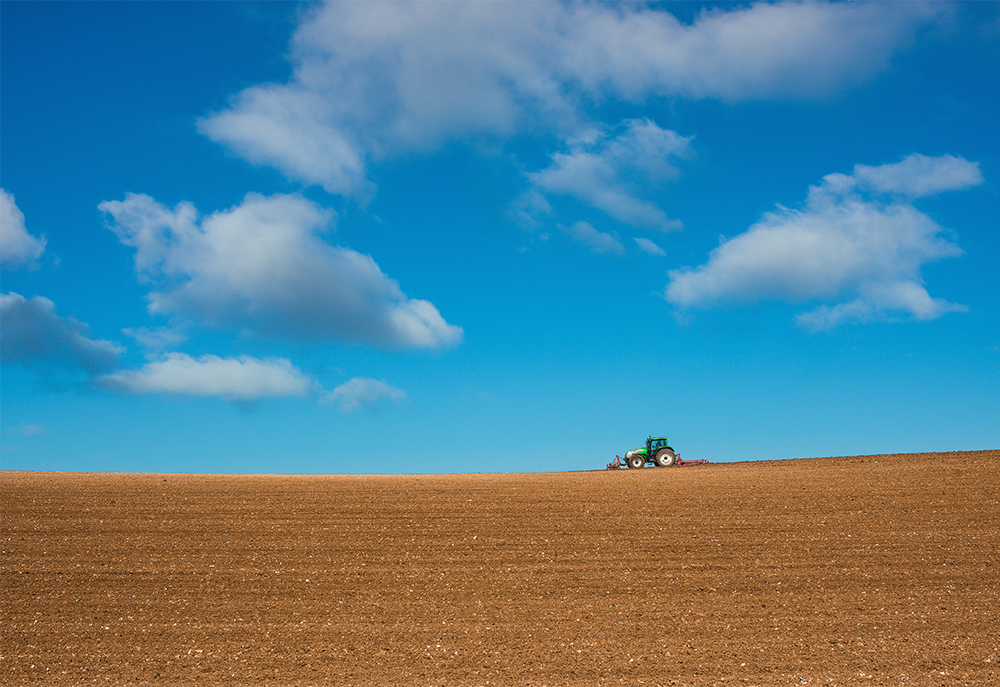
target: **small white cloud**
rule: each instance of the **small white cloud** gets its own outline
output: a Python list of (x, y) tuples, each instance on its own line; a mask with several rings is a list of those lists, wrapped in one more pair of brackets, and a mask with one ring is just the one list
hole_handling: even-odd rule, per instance
[(142, 327), (140, 328), (123, 328), (122, 332), (133, 339), (149, 352), (159, 353), (166, 349), (175, 347), (187, 340), (187, 335), (178, 329), (164, 327), (152, 329)]
[(230, 109), (198, 122), (199, 131), (216, 142), (224, 144), (249, 161), (257, 164), (273, 166), (290, 178), (322, 186), (327, 192), (358, 198), (365, 203), (374, 193), (374, 185), (365, 180), (365, 166), (362, 154), (343, 132), (329, 125), (330, 105), (315, 93), (301, 88), (266, 85), (248, 88), (235, 99)]
[(931, 297), (923, 286), (912, 281), (899, 281), (868, 285), (862, 289), (863, 295), (851, 301), (833, 306), (822, 305), (812, 311), (796, 315), (795, 320), (798, 325), (815, 331), (828, 330), (843, 324), (879, 321), (891, 321), (903, 314), (916, 321), (935, 319), (951, 312), (968, 312), (966, 306)]
[(36, 424), (22, 424), (20, 425), (9, 429), (8, 431), (26, 437), (37, 436), (43, 434), (47, 431), (44, 427)]
[[(931, 158), (911, 156), (899, 163), (877, 167), (857, 166), (854, 175), (830, 174), (819, 187), (811, 187), (803, 210), (781, 208), (769, 214), (743, 234), (726, 241), (710, 253), (708, 262), (697, 269), (673, 270), (665, 294), (666, 300), (682, 307), (710, 307), (718, 302), (775, 299), (794, 303), (808, 301), (831, 301), (797, 317), (800, 326), (824, 330), (848, 322), (882, 321), (901, 317), (926, 321), (947, 313), (966, 310), (964, 306), (930, 297), (922, 283), (920, 268), (927, 262), (962, 254), (960, 248), (942, 236), (943, 228), (908, 202), (910, 197), (975, 185), (983, 181), (976, 165), (956, 157)], [(887, 200), (879, 194), (896, 194)]]
[(675, 161), (689, 156), (691, 139), (660, 128), (651, 120), (626, 120), (623, 132), (616, 136), (603, 136), (591, 130), (570, 146), (569, 152), (554, 154), (552, 165), (542, 171), (526, 174), (533, 184), (535, 193), (545, 192), (570, 195), (602, 211), (624, 223), (649, 229), (664, 231), (679, 229), (683, 226), (679, 221), (670, 219), (656, 204), (641, 197), (649, 189), (677, 176)]
[(658, 245), (650, 239), (642, 237), (634, 237), (634, 239), (640, 248), (643, 251), (652, 255), (662, 256), (666, 255), (665, 251)]
[(853, 176), (859, 186), (866, 187), (876, 192), (891, 193), (916, 198), (937, 194), (942, 192), (961, 189), (981, 184), (983, 179), (978, 162), (970, 162), (962, 158), (949, 155), (930, 157), (919, 154), (912, 154), (898, 163), (878, 166), (855, 165)]
[(207, 354), (196, 359), (182, 353), (168, 353), (164, 358), (147, 364), (138, 370), (122, 370), (98, 377), (98, 383), (119, 391), (131, 393), (162, 393), (208, 397), (218, 397), (236, 402), (249, 402), (265, 397), (307, 396), (318, 388), (314, 380), (283, 358), (258, 359), (253, 357), (223, 358)]
[(135, 263), (139, 278), (155, 287), (148, 297), (150, 311), (155, 314), (193, 316), (212, 326), (298, 340), (337, 339), (388, 347), (440, 348), (459, 344), (464, 334), (461, 328), (447, 323), (429, 301), (408, 298), (396, 282), (385, 275), (371, 257), (343, 247), (332, 247), (319, 237), (333, 223), (334, 213), (297, 194), (266, 197), (251, 193), (236, 207), (200, 219), (193, 205), (181, 203), (171, 211), (146, 195), (128, 194), (124, 201), (107, 201), (98, 206), (115, 220), (110, 226), (123, 244), (136, 248)]
[(13, 195), (9, 194), (6, 190), (0, 188), (0, 262), (6, 267), (33, 267), (36, 261), (44, 252), (46, 241), (44, 237), (38, 238), (28, 233), (25, 227), (25, 219), (23, 214), (17, 206)]
[(39, 296), (27, 299), (16, 293), (0, 294), (0, 358), (4, 363), (17, 364), (28, 367), (45, 369), (54, 367), (83, 370), (92, 374), (116, 368), (123, 349), (119, 344), (104, 340), (90, 339), (91, 329), (88, 325), (73, 318), (65, 319), (59, 317), (55, 311), (55, 304), (49, 299)]
[(356, 377), (340, 385), (324, 397), (321, 403), (338, 403), (342, 412), (351, 412), (363, 407), (373, 407), (384, 401), (399, 402), (406, 399), (406, 393), (402, 390), (391, 385), (384, 381), (360, 377)]
[(624, 247), (618, 239), (611, 235), (599, 231), (587, 222), (581, 221), (567, 227), (560, 226), (561, 229), (575, 240), (588, 246), (592, 253), (625, 255)]
[(538, 228), (541, 224), (539, 217), (553, 215), (553, 210), (547, 199), (536, 188), (532, 188), (517, 197), (511, 207), (511, 219), (525, 229), (532, 230)]

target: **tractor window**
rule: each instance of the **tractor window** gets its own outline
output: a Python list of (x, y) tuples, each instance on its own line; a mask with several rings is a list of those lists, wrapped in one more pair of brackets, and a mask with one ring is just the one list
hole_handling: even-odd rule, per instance
[(659, 448), (664, 446), (664, 440), (662, 439), (654, 439), (651, 443), (651, 448)]

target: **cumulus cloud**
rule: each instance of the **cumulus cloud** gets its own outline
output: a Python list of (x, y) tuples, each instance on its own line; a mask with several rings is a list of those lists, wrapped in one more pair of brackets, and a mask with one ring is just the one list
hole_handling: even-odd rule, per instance
[(616, 99), (639, 103), (654, 97), (716, 98), (729, 102), (777, 98), (820, 97), (871, 77), (937, 12), (932, 5), (912, 3), (766, 3), (703, 10), (690, 24), (681, 22), (665, 8), (615, 4), (546, 2), (525, 3), (333, 2), (312, 6), (297, 29), (290, 54), (294, 69), (289, 83), (255, 85), (236, 95), (227, 109), (200, 120), (201, 132), (252, 162), (274, 166), (291, 178), (349, 196), (366, 196), (373, 189), (365, 177), (368, 162), (403, 153), (430, 150), (447, 141), (484, 135), (505, 137), (524, 132), (567, 132), (588, 121), (587, 110), (594, 104)]
[(13, 195), (0, 188), (0, 262), (6, 267), (34, 266), (35, 262), (44, 251), (47, 240), (30, 235), (25, 228), (25, 219), (23, 214), (17, 206)]
[(123, 349), (119, 344), (91, 338), (91, 327), (73, 318), (63, 319), (56, 314), (55, 304), (49, 299), (39, 296), (28, 299), (14, 292), (0, 295), (0, 360), (6, 363), (41, 369), (58, 368), (83, 371), (94, 374), (116, 368)]
[(314, 380), (283, 358), (258, 359), (253, 357), (223, 358), (213, 355), (205, 355), (196, 359), (182, 353), (170, 353), (161, 359), (147, 364), (139, 370), (122, 370), (96, 378), (98, 383), (119, 391), (131, 393), (166, 393), (170, 394), (219, 397), (236, 402), (250, 402), (264, 397), (307, 396), (316, 388)]
[(384, 381), (360, 377), (356, 377), (338, 386), (323, 398), (323, 403), (335, 403), (339, 405), (341, 410), (346, 413), (365, 407), (374, 407), (383, 401), (399, 402), (406, 399), (406, 393), (402, 390), (391, 385)]
[(828, 329), (844, 323), (883, 320), (901, 317), (926, 321), (966, 307), (929, 296), (922, 282), (919, 269), (928, 262), (961, 254), (960, 248), (942, 236), (943, 228), (911, 204), (911, 198), (976, 185), (983, 181), (977, 163), (950, 156), (931, 158), (913, 154), (900, 162), (876, 167), (857, 165), (852, 175), (830, 174), (819, 186), (811, 187), (803, 210), (778, 208), (744, 233), (725, 242), (711, 252), (707, 263), (695, 269), (673, 270), (664, 297), (680, 307), (709, 307), (723, 301), (753, 301), (775, 299), (789, 302), (826, 301), (812, 311), (800, 314), (796, 322), (810, 329)]
[(172, 211), (146, 195), (128, 194), (124, 201), (106, 201), (98, 207), (112, 218), (111, 227), (123, 244), (136, 248), (135, 263), (138, 278), (154, 287), (148, 297), (150, 313), (193, 316), (210, 325), (299, 340), (337, 339), (386, 347), (438, 348), (458, 344), (464, 335), (461, 328), (447, 323), (430, 301), (407, 298), (396, 282), (385, 275), (370, 256), (325, 243), (320, 236), (332, 224), (335, 214), (296, 194), (266, 197), (250, 193), (239, 206), (201, 218), (192, 204), (180, 203)]
[(671, 219), (653, 202), (641, 198), (643, 193), (678, 175), (674, 161), (690, 155), (690, 138), (680, 136), (676, 132), (662, 129), (650, 120), (627, 120), (617, 136), (591, 130), (586, 135), (570, 141), (569, 151), (554, 154), (550, 167), (527, 175), (538, 193), (544, 192), (570, 195), (604, 212), (623, 223), (661, 231), (681, 228), (681, 222)]
[(587, 222), (581, 221), (567, 227), (559, 227), (575, 240), (584, 244), (594, 253), (624, 255), (624, 247), (618, 239), (609, 234), (601, 232)]

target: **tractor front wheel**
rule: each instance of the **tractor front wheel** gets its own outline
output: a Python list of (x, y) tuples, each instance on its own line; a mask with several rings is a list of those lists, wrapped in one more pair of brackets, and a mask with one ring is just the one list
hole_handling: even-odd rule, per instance
[(645, 461), (645, 457), (641, 455), (633, 455), (628, 457), (627, 458), (627, 464), (629, 468), (635, 469), (644, 467)]
[(655, 456), (655, 462), (658, 467), (670, 467), (676, 464), (676, 457), (674, 451), (668, 447), (667, 448), (663, 448), (658, 451)]

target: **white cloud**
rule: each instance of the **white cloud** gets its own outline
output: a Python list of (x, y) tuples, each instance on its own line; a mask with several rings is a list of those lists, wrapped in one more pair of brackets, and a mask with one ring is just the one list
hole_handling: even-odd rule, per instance
[(643, 251), (652, 255), (662, 256), (666, 255), (665, 251), (658, 245), (650, 239), (642, 237), (634, 237), (634, 239), (638, 245)]
[(44, 297), (38, 296), (28, 299), (14, 292), (0, 295), (0, 358), (3, 362), (37, 368), (57, 368), (79, 369), (93, 374), (116, 368), (123, 349), (119, 344), (90, 338), (92, 328), (74, 318), (64, 319), (56, 315), (54, 302)]
[(27, 437), (36, 436), (46, 433), (46, 428), (36, 424), (29, 424), (25, 423), (15, 427), (11, 428), (7, 431)]
[(560, 226), (560, 228), (575, 240), (588, 246), (593, 253), (606, 254), (625, 255), (624, 247), (618, 239), (611, 235), (599, 231), (587, 222), (581, 221), (567, 227)]
[(360, 377), (356, 377), (338, 386), (323, 398), (323, 403), (338, 403), (342, 412), (351, 412), (363, 407), (373, 407), (384, 401), (398, 402), (406, 399), (406, 392), (383, 381)]
[(266, 397), (307, 396), (317, 388), (313, 379), (296, 368), (285, 358), (256, 359), (247, 355), (236, 358), (222, 358), (212, 355), (204, 355), (197, 359), (182, 353), (169, 353), (162, 359), (148, 363), (139, 370), (122, 370), (99, 377), (98, 382), (115, 390), (132, 393), (163, 393), (189, 395), (205, 397), (214, 396), (237, 402), (247, 402)]
[(140, 328), (125, 328), (121, 331), (132, 338), (146, 350), (159, 353), (165, 349), (177, 346), (187, 340), (187, 335), (178, 329), (161, 327), (152, 329), (142, 327)]
[[(959, 247), (941, 236), (943, 228), (910, 204), (908, 197), (975, 185), (983, 181), (976, 164), (954, 157), (930, 158), (914, 155), (898, 163), (878, 167), (856, 166), (854, 175), (830, 174), (819, 187), (811, 187), (803, 210), (780, 209), (766, 215), (746, 232), (727, 241), (711, 252), (708, 262), (697, 269), (671, 270), (665, 298), (680, 307), (709, 307), (719, 302), (776, 299), (789, 302), (826, 301), (814, 310), (796, 317), (802, 327), (825, 330), (843, 323), (893, 319), (902, 317), (925, 321), (966, 307), (929, 296), (921, 281), (920, 268), (927, 262), (961, 254)], [(897, 194), (886, 199), (869, 192)]]
[(320, 185), (328, 192), (367, 200), (374, 192), (374, 185), (365, 180), (365, 167), (361, 151), (337, 129), (324, 124), (329, 108), (326, 102), (316, 94), (300, 88), (265, 85), (244, 90), (234, 101), (232, 108), (199, 122), (199, 130), (213, 140), (225, 143), (238, 154), (253, 163), (273, 166), (289, 177)]
[[(930, 157), (919, 154), (912, 154), (898, 163), (878, 166), (856, 165), (851, 178), (858, 187), (876, 192), (894, 194), (916, 198), (977, 185), (984, 181), (977, 162), (973, 163), (962, 158), (949, 155)], [(845, 183), (841, 175), (828, 175), (828, 184), (840, 184)]]
[(28, 233), (25, 227), (24, 215), (17, 206), (13, 195), (9, 194), (6, 190), (0, 188), (0, 263), (7, 267), (34, 266), (35, 261), (41, 256), (45, 249), (46, 241), (44, 237), (38, 238)]
[(923, 286), (913, 281), (899, 281), (895, 282), (870, 284), (858, 290), (863, 294), (851, 301), (833, 306), (822, 305), (811, 311), (795, 315), (796, 323), (805, 328), (815, 330), (828, 330), (845, 323), (860, 323), (894, 319), (897, 313), (906, 315), (917, 321), (935, 319), (950, 312), (966, 312), (967, 307), (931, 297)]
[(671, 219), (654, 203), (639, 196), (678, 174), (674, 161), (690, 156), (690, 139), (660, 128), (651, 120), (628, 120), (623, 122), (624, 130), (617, 137), (593, 132), (584, 139), (571, 142), (569, 153), (555, 153), (552, 165), (542, 171), (526, 174), (536, 188), (546, 192), (570, 195), (599, 209), (621, 222), (645, 228), (664, 231), (682, 228), (681, 222)]
[(539, 227), (541, 223), (538, 218), (542, 216), (549, 216), (553, 214), (553, 209), (547, 199), (536, 188), (530, 188), (515, 199), (511, 207), (511, 219), (526, 229), (533, 230)]
[(155, 287), (148, 297), (151, 313), (194, 316), (211, 325), (300, 340), (338, 339), (388, 347), (436, 348), (458, 344), (464, 335), (461, 328), (447, 323), (432, 303), (406, 297), (396, 282), (385, 275), (371, 257), (325, 243), (319, 236), (331, 225), (335, 214), (298, 195), (263, 196), (249, 193), (240, 205), (201, 219), (192, 204), (180, 203), (172, 211), (145, 195), (128, 194), (124, 201), (101, 202), (99, 208), (113, 217), (111, 227), (123, 244), (136, 248), (135, 261), (138, 277)]
[(758, 99), (821, 97), (871, 77), (938, 11), (919, 3), (764, 3), (703, 11), (688, 25), (664, 9), (618, 4), (543, 2), (526, 3), (332, 2), (310, 8), (296, 32), (290, 56), (295, 70), (289, 83), (256, 85), (235, 96), (229, 108), (200, 121), (201, 132), (252, 162), (275, 166), (290, 178), (346, 195), (365, 195), (372, 190), (365, 178), (367, 160), (432, 149), (446, 141), (483, 135), (505, 137), (522, 132), (564, 132), (578, 129), (592, 104), (618, 99), (639, 103), (654, 97), (716, 98), (731, 102)]

